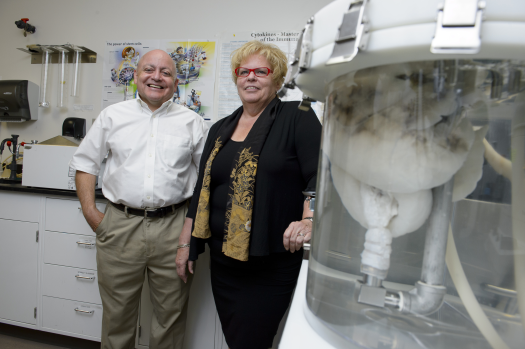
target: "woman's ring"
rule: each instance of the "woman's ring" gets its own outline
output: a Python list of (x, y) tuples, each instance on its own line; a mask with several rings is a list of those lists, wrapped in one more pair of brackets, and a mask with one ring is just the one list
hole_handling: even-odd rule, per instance
[(302, 233), (299, 233), (296, 235), (304, 237), (306, 235)]

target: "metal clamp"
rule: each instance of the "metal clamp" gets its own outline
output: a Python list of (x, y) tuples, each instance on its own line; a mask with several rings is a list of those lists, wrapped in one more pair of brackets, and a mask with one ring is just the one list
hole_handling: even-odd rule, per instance
[(485, 6), (485, 2), (476, 0), (445, 0), (444, 5), (442, 4), (438, 9), (437, 22), (435, 35), (432, 41), (430, 51), (436, 54), (475, 54), (479, 52), (481, 44), (481, 38), (480, 36), (483, 13)]
[(95, 314), (94, 313), (94, 310), (92, 310), (88, 311), (77, 308), (73, 309), (77, 312), (86, 314), (91, 315)]
[(369, 25), (368, 21), (364, 15), (368, 0), (359, 0), (351, 2), (349, 9), (344, 15), (342, 23), (339, 29), (339, 34), (334, 46), (332, 54), (326, 65), (342, 63), (351, 61), (357, 54), (359, 50), (365, 50), (367, 46), (369, 34)]
[(302, 100), (299, 105), (298, 108), (298, 109), (306, 112), (311, 108), (311, 104), (312, 102), (316, 102), (317, 101), (303, 94)]
[(306, 196), (305, 202), (306, 200), (309, 204), (309, 207), (310, 211), (314, 212), (315, 204), (316, 191), (302, 191), (303, 195)]
[(82, 275), (78, 274), (74, 276), (78, 279), (89, 280), (93, 280), (96, 278), (93, 276), (84, 276)]
[(283, 97), (287, 94), (287, 89), (295, 89), (295, 78), (301, 73), (310, 67), (312, 51), (312, 42), (314, 18), (313, 17), (308, 20), (306, 25), (299, 36), (295, 52), (293, 59), (289, 63), (289, 68), (283, 85), (277, 93), (279, 97)]
[(91, 246), (95, 246), (96, 243), (91, 241), (77, 241), (76, 243), (79, 245)]

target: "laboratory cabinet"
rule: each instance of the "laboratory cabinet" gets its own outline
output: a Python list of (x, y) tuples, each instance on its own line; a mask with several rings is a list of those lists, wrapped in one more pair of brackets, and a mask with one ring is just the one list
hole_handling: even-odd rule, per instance
[(27, 324), (36, 325), (37, 289), (38, 281), (37, 277), (38, 263), (38, 244), (36, 240), (38, 231), (38, 223), (18, 221), (6, 219), (0, 219), (0, 319), (15, 321)]
[[(75, 337), (96, 341), (100, 340), (102, 320), (102, 306), (98, 288), (96, 257), (96, 236), (84, 219), (79, 201), (72, 193), (55, 190), (43, 193), (25, 186), (14, 192), (12, 187), (0, 186), (0, 322)], [(199, 259), (191, 291), (184, 348), (227, 348), (216, 311), (211, 289), (209, 274), (209, 254), (204, 254)], [(148, 349), (151, 317), (153, 313), (149, 295), (149, 288), (146, 282), (142, 293), (139, 316), (139, 327), (136, 340), (136, 348)], [(97, 198), (97, 208), (103, 212), (106, 205), (106, 200)]]

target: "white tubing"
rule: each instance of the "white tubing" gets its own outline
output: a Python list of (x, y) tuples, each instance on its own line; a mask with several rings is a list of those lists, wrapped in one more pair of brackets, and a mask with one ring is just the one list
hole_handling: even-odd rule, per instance
[(460, 298), (472, 320), (485, 338), (494, 349), (509, 349), (509, 348), (496, 331), (479, 304), (470, 286), (463, 269), (458, 255), (450, 225), (449, 228), (447, 243), (446, 262), (448, 269)]

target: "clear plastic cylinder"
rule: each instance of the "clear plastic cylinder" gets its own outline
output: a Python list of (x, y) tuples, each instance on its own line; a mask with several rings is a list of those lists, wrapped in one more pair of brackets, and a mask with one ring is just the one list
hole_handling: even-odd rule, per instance
[(80, 71), (81, 61), (82, 51), (75, 49), (73, 58), (74, 73), (71, 92), (71, 96), (76, 97), (79, 95), (79, 87)]
[(525, 62), (497, 60), (442, 60), (394, 64), (355, 71), (339, 77), (329, 83), (325, 111), (307, 289), (307, 320), (324, 338), (337, 348), (523, 348), (525, 333), (522, 314), (525, 308), (525, 91)]
[(49, 76), (50, 61), (51, 57), (52, 50), (46, 47), (42, 47), (42, 60), (41, 75), (40, 90), (39, 107), (47, 108), (50, 106), (47, 100), (48, 96), (47, 95), (47, 91)]
[(68, 80), (68, 64), (69, 66), (68, 57), (68, 51), (62, 48), (56, 48), (59, 50), (58, 57), (58, 69), (57, 92), (57, 107), (62, 108), (67, 108), (68, 98), (67, 84)]

